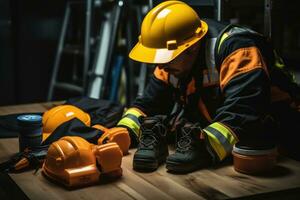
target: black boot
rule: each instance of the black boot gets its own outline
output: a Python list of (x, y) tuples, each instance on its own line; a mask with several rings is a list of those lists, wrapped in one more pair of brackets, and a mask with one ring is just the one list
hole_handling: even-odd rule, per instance
[(134, 155), (133, 162), (133, 166), (134, 170), (143, 171), (151, 171), (156, 170), (161, 163), (165, 162), (166, 158), (168, 155), (168, 148), (166, 140), (166, 136), (167, 130), (164, 122), (166, 117), (162, 116), (155, 116), (153, 117), (146, 117), (141, 120), (141, 133), (140, 142), (138, 146), (137, 150)]
[(200, 135), (201, 129), (199, 124), (187, 123), (177, 131), (177, 138), (176, 149), (175, 153), (167, 157), (166, 167), (170, 172), (181, 173), (185, 173), (194, 171), (201, 168), (206, 167), (212, 164), (212, 158), (206, 149), (205, 142), (203, 139), (200, 139)]

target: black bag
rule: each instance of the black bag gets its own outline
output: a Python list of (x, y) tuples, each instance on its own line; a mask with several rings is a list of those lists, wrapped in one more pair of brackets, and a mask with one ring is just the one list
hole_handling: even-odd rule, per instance
[[(115, 126), (121, 118), (123, 113), (124, 108), (122, 105), (106, 100), (102, 100), (85, 97), (78, 98), (73, 98), (68, 100), (65, 104), (68, 105), (73, 105), (81, 109), (85, 112), (89, 114), (91, 118), (91, 125), (100, 124), (106, 127), (110, 128)], [(12, 114), (8, 115), (0, 116), (0, 138), (5, 138), (18, 137), (19, 129), (17, 122), (17, 116), (25, 114), (38, 114), (42, 115), (44, 113), (21, 113), (17, 114)], [(77, 125), (82, 128), (82, 124), (76, 122), (72, 122), (75, 120), (71, 120), (65, 123), (72, 123), (67, 127), (73, 127), (73, 130)], [(82, 130), (85, 132), (88, 130)]]
[(73, 105), (81, 109), (90, 115), (91, 119), (91, 125), (100, 124), (108, 128), (114, 127), (122, 117), (124, 109), (124, 106), (121, 105), (107, 100), (101, 100), (85, 97), (84, 98), (80, 97), (81, 98), (73, 98), (68, 100), (65, 104), (72, 105)]

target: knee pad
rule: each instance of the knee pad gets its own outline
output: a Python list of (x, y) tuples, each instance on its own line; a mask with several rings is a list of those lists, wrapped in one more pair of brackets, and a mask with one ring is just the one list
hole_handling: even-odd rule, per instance
[(103, 131), (104, 132), (102, 136), (98, 139), (98, 143), (99, 145), (108, 143), (113, 142), (117, 143), (122, 151), (124, 156), (125, 155), (129, 153), (128, 152), (130, 145), (131, 139), (130, 141), (130, 136), (127, 129), (123, 127), (116, 127), (108, 129), (102, 126), (98, 125), (94, 125), (93, 127)]
[(102, 145), (94, 145), (88, 142), (84, 138), (73, 136), (67, 136), (51, 144), (48, 150), (42, 169), (45, 176), (68, 187), (76, 187), (90, 185), (99, 182), (100, 176), (111, 173), (114, 176), (121, 176), (122, 174), (121, 165), (122, 153), (119, 147), (114, 143)]
[(104, 174), (107, 176), (121, 176), (122, 174), (121, 163), (123, 154), (119, 146), (114, 142), (111, 142), (106, 144), (100, 145), (95, 145), (93, 151), (94, 155), (95, 155), (98, 167), (102, 174)]

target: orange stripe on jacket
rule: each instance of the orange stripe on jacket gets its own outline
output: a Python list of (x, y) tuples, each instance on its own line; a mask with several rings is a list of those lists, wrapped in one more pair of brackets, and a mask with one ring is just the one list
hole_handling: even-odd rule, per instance
[(168, 79), (169, 75), (168, 72), (164, 71), (165, 70), (158, 68), (160, 67), (156, 67), (154, 71), (154, 75), (157, 79), (161, 80), (166, 83), (168, 84)]
[(189, 83), (187, 87), (187, 91), (186, 94), (187, 96), (192, 94), (196, 92), (196, 89), (194, 77)]
[(246, 48), (242, 48), (238, 49), (229, 55), (222, 63), (220, 70), (220, 86), (223, 91), (224, 88), (231, 79), (241, 74), (248, 72), (252, 70), (261, 68), (264, 69), (268, 76), (269, 76), (267, 68), (262, 56), (258, 48), (256, 47), (248, 47)]

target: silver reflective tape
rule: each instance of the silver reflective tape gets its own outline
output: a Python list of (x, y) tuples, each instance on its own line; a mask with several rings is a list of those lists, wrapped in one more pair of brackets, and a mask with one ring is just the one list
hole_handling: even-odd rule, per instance
[(224, 135), (217, 130), (209, 126), (204, 129), (206, 130), (215, 136), (219, 141), (223, 147), (226, 152), (229, 153), (232, 151), (232, 146)]
[(139, 127), (140, 125), (140, 123), (138, 119), (135, 115), (131, 114), (127, 114), (122, 118), (128, 118), (135, 122)]

